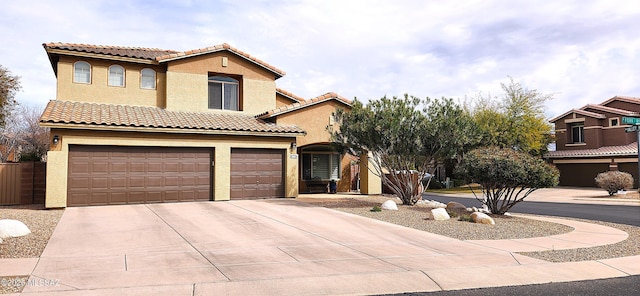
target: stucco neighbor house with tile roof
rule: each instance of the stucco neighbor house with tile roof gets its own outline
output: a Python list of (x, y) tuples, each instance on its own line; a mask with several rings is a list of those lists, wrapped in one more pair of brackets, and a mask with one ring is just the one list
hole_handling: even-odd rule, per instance
[(594, 179), (598, 173), (613, 170), (628, 172), (634, 176), (636, 189), (638, 185), (638, 160), (637, 137), (636, 133), (626, 133), (625, 128), (630, 126), (622, 123), (622, 117), (640, 117), (640, 98), (620, 96), (615, 96), (599, 104), (589, 104), (578, 109), (571, 110), (550, 120), (554, 125), (556, 134), (556, 151), (548, 152), (545, 157), (560, 170), (560, 186), (596, 187)]
[[(330, 149), (327, 127), (336, 108), (350, 108), (352, 102), (332, 93), (308, 100), (276, 87), (275, 81), (285, 75), (282, 70), (226, 44), (183, 52), (150, 48), (125, 47), (63, 43), (44, 43), (45, 48), (57, 79), (57, 98), (49, 102), (40, 119), (40, 125), (51, 128), (51, 147), (48, 153), (46, 197), (45, 205), (49, 208), (73, 206), (287, 197), (297, 197), (300, 192), (307, 191), (306, 181), (325, 182), (336, 179), (340, 190), (347, 192), (354, 177), (351, 158)], [(375, 180), (364, 176), (365, 184), (363, 193), (379, 193)]]

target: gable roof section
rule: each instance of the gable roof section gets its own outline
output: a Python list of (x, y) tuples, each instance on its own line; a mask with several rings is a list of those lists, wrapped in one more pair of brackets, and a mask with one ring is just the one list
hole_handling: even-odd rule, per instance
[(285, 90), (280, 88), (276, 88), (276, 93), (281, 95), (286, 98), (291, 100), (293, 102), (297, 102), (299, 103), (305, 101), (305, 99), (294, 94)]
[(275, 109), (259, 114), (254, 117), (264, 119), (275, 117), (287, 113), (295, 111), (302, 109), (325, 102), (329, 101), (334, 100), (347, 106), (351, 107), (352, 101), (349, 100), (333, 92), (330, 92), (323, 95), (307, 100), (297, 103), (295, 103)]
[(637, 112), (626, 110), (599, 105), (591, 104), (589, 104), (579, 109), (584, 110), (589, 109), (593, 109), (601, 111), (620, 115), (629, 116), (636, 116), (640, 115)]
[(601, 157), (624, 156), (636, 156), (638, 152), (637, 146), (637, 142), (635, 142), (630, 144), (622, 146), (605, 146), (600, 148), (594, 149), (561, 150), (553, 151), (548, 152), (545, 156), (547, 158), (580, 158)]
[(48, 103), (40, 119), (40, 125), (55, 128), (65, 128), (136, 131), (214, 134), (254, 135), (263, 136), (297, 136), (306, 134), (303, 130), (296, 126), (280, 125), (265, 122), (252, 116), (239, 114), (217, 113), (202, 113), (169, 111), (155, 107), (148, 107), (74, 102), (53, 100)]
[(226, 43), (219, 45), (181, 52), (173, 50), (166, 50), (155, 48), (129, 47), (111, 46), (82, 44), (66, 43), (61, 43), (44, 43), (43, 45), (53, 65), (51, 54), (74, 53), (81, 55), (94, 55), (106, 57), (110, 57), (127, 58), (144, 62), (157, 64), (169, 62), (174, 60), (183, 59), (216, 52), (224, 51), (228, 51), (271, 72), (276, 75), (276, 79), (285, 75), (285, 72)]
[[(581, 109), (573, 109), (561, 115), (551, 119), (549, 122), (553, 123), (570, 114), (574, 113), (589, 117), (595, 118), (598, 119), (604, 119), (607, 117), (603, 115), (598, 113), (586, 111)], [(583, 107), (584, 108), (587, 106)]]
[(614, 101), (621, 101), (636, 104), (640, 105), (640, 98), (625, 96), (615, 96), (611, 98), (600, 104), (598, 104), (604, 106)]

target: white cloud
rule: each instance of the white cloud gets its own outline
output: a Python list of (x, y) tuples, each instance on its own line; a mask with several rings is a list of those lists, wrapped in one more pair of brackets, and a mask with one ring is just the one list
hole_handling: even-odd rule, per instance
[(635, 26), (640, 10), (640, 2), (632, 0), (552, 1), (427, 1), (417, 0), (381, 1), (292, 1), (126, 1), (67, 1), (63, 4), (41, 0), (6, 2), (0, 12), (0, 63), (22, 77), (24, 91), (17, 96), (21, 102), (42, 105), (55, 96), (55, 78), (41, 43), (53, 41), (149, 47), (186, 50), (227, 42), (287, 72), (287, 76), (277, 80), (279, 86), (304, 97), (314, 97), (333, 90), (348, 98), (369, 99), (408, 93), (421, 97), (473, 97), (479, 93), (500, 95), (500, 84), (511, 76), (529, 88), (557, 95), (549, 105), (549, 116), (590, 103), (598, 103), (616, 95), (640, 96), (640, 37)]

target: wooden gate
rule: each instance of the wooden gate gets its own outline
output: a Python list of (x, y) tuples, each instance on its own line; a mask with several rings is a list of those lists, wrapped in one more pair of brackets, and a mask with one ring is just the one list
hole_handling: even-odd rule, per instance
[(16, 205), (21, 203), (21, 188), (22, 172), (20, 163), (0, 163), (0, 205)]

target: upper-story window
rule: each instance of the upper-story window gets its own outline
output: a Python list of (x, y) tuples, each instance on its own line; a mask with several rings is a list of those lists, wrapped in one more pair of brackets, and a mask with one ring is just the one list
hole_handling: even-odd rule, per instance
[(140, 88), (147, 89), (155, 89), (156, 87), (156, 73), (153, 69), (145, 68), (141, 70), (140, 87)]
[(125, 72), (123, 67), (118, 65), (113, 65), (109, 67), (108, 80), (108, 85), (111, 86), (119, 86), (123, 87), (125, 84)]
[(221, 76), (210, 76), (208, 79), (208, 91), (209, 95), (208, 102), (208, 109), (236, 110), (239, 110), (239, 84), (238, 80), (229, 77)]
[(612, 118), (608, 119), (610, 120), (610, 125), (611, 127), (615, 126), (619, 126), (620, 125), (619, 118)]
[(571, 131), (572, 143), (585, 143), (584, 140), (584, 123), (575, 123), (571, 125)]
[(89, 63), (83, 61), (79, 61), (74, 63), (74, 71), (73, 82), (80, 83), (91, 83), (91, 67)]

